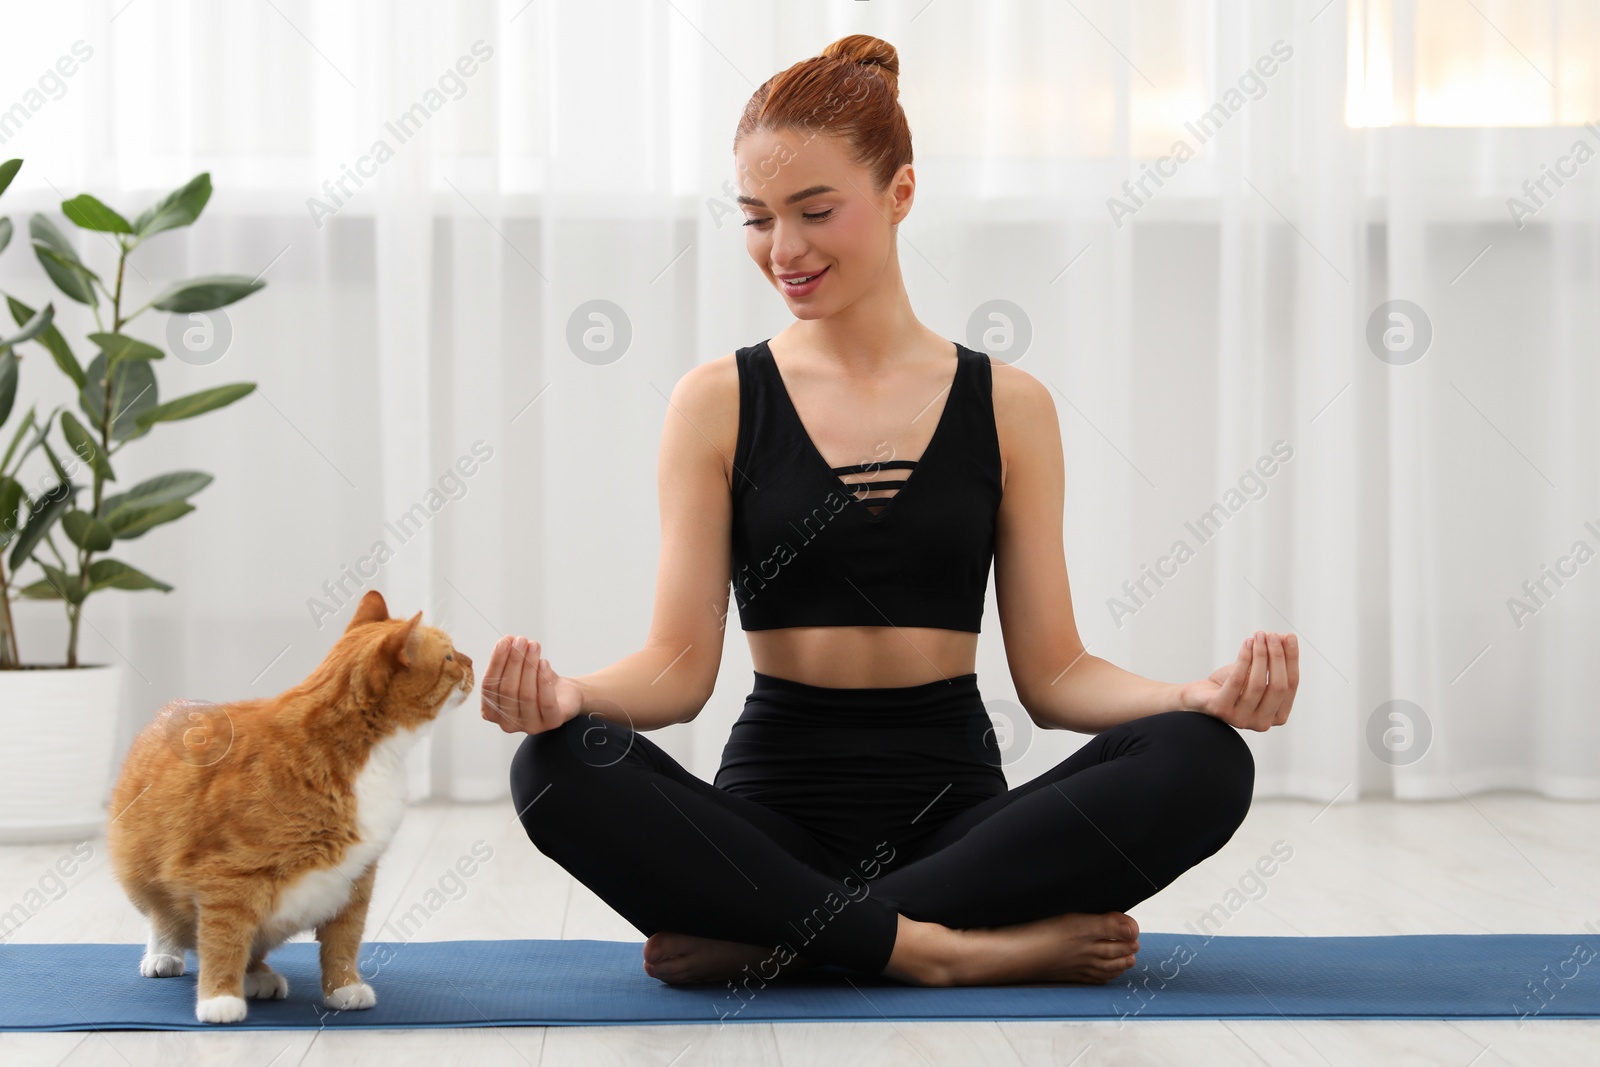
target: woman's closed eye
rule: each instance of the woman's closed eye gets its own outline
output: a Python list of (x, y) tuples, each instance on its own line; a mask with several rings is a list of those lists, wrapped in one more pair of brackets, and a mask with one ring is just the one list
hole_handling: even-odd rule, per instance
[[(802, 218), (811, 221), (821, 221), (827, 219), (833, 212), (831, 208), (827, 211), (815, 214), (809, 213), (802, 213)], [(771, 222), (771, 218), (759, 218), (745, 221), (742, 225), (759, 227), (763, 224)]]

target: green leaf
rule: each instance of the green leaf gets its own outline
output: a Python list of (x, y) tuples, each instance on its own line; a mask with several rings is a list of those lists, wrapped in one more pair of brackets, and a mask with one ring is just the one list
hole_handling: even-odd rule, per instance
[(30, 219), (30, 238), (37, 243), (43, 243), (64, 258), (81, 266), (74, 247), (69, 239), (47, 216), (36, 212)]
[[(36, 338), (52, 355), (59, 368), (71, 378), (80, 391), (84, 383), (84, 373), (67, 343), (53, 322)], [(18, 325), (22, 325), (34, 315), (33, 309), (8, 295), (7, 300), (12, 316)]]
[(154, 527), (177, 519), (195, 510), (194, 506), (183, 501), (169, 501), (147, 507), (122, 507), (103, 520), (117, 538), (126, 540), (138, 537)]
[(90, 194), (85, 193), (61, 203), (62, 213), (71, 221), (82, 228), (99, 232), (132, 233), (132, 227), (121, 215)]
[(36, 253), (47, 274), (62, 292), (80, 303), (97, 306), (98, 298), (91, 283), (99, 278), (80, 262), (70, 243), (48, 218), (41, 214), (35, 214), (30, 221), (30, 233)]
[(0, 164), (0, 193), (4, 192), (9, 186), (22, 165), (23, 160), (19, 158), (13, 158)]
[(230, 404), (255, 390), (255, 383), (232, 383), (180, 397), (147, 410), (138, 416), (139, 426), (146, 428), (158, 422), (173, 421), (189, 418)]
[(0, 463), (0, 472), (9, 467), (12, 457), (24, 434), (33, 424), (36, 417), (34, 408), (30, 407), (29, 411), (15, 433), (12, 441)]
[[(0, 469), (19, 470), (28, 457), (36, 449), (46, 446), (51, 423), (56, 415), (62, 408), (58, 405), (46, 419), (42, 425), (35, 426), (35, 409), (31, 407), (6, 454), (4, 463), (0, 465)], [(30, 427), (34, 429), (34, 437), (17, 457), (15, 467), (11, 466), (11, 457), (23, 435)]]
[(8, 246), (13, 234), (13, 225), (8, 217), (0, 217), (0, 251), (2, 251)]
[(56, 591), (58, 599), (66, 599), (69, 603), (80, 604), (87, 595), (78, 576), (67, 574), (64, 570), (43, 561), (37, 561), (47, 576), (47, 581)]
[(18, 380), (18, 361), (13, 349), (6, 347), (0, 350), (0, 425), (8, 419), (14, 403)]
[[(20, 470), (22, 465), (35, 449), (42, 448), (49, 452), (48, 438), (55, 416), (61, 412), (63, 405), (57, 405), (45, 419), (42, 424), (36, 426), (33, 439), (23, 450), (16, 462), (16, 470)], [(65, 475), (55, 461), (52, 454), (51, 461), (54, 465), (59, 479), (65, 479)]]
[(18, 591), (19, 596), (31, 599), (63, 599), (60, 591), (48, 578), (30, 584)]
[(102, 479), (114, 481), (115, 477), (107, 455), (84, 426), (69, 412), (63, 412), (61, 419), (63, 434), (76, 455), (91, 466)]
[[(138, 417), (157, 405), (158, 395), (155, 376), (149, 359), (128, 359), (118, 363), (111, 373), (112, 385), (111, 414), (114, 418), (110, 435), (112, 441), (121, 441), (142, 436), (149, 428), (138, 423)], [(80, 407), (88, 418), (89, 424), (99, 428), (107, 417), (105, 407), (106, 354), (102, 351), (90, 364), (86, 372), (86, 382), (79, 394)]]
[[(50, 448), (48, 441), (42, 435), (37, 443), (44, 449), (48, 460), (59, 481), (64, 482), (70, 481), (70, 476), (55, 454), (54, 450)], [(48, 431), (48, 423), (43, 429)]]
[(108, 525), (84, 511), (75, 509), (64, 514), (61, 520), (63, 528), (68, 536), (78, 547), (95, 552), (107, 550), (113, 545), (114, 533)]
[(152, 301), (152, 306), (160, 310), (178, 313), (200, 312), (219, 308), (239, 300), (264, 287), (266, 283), (248, 276), (232, 274), (219, 274), (199, 277), (174, 284)]
[(9, 476), (0, 476), (0, 548), (8, 543), (18, 533), (18, 520), (24, 492), (21, 483)]
[(183, 187), (175, 191), (158, 203), (139, 215), (132, 226), (140, 241), (159, 232), (192, 224), (199, 216), (212, 193), (209, 172), (203, 172)]
[(50, 527), (69, 508), (79, 487), (64, 481), (54, 486), (46, 493), (31, 503), (28, 521), (14, 541), (9, 558), (10, 567), (15, 571), (29, 558)]
[(164, 352), (158, 347), (124, 334), (98, 332), (89, 334), (89, 339), (107, 354), (113, 366), (124, 359), (144, 359), (151, 360), (164, 358)]
[(122, 507), (145, 507), (173, 500), (183, 500), (212, 483), (213, 477), (207, 473), (195, 471), (177, 471), (157, 476), (139, 483), (124, 493), (107, 495), (102, 500), (100, 514), (104, 519)]
[(172, 590), (172, 586), (153, 578), (122, 562), (108, 558), (103, 558), (92, 563), (88, 570), (90, 592), (107, 587), (131, 590), (157, 589), (165, 592)]
[[(29, 318), (22, 326), (22, 330), (17, 334), (0, 341), (0, 347), (11, 346), (33, 339), (52, 325), (54, 311), (53, 304), (46, 303), (45, 307)], [(0, 417), (0, 422), (4, 421), (4, 417)]]

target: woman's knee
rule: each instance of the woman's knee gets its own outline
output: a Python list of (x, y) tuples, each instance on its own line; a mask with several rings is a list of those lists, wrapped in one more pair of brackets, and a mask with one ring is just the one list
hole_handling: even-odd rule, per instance
[(556, 728), (529, 735), (519, 747), (512, 764), (512, 784), (515, 791), (518, 780), (565, 775), (581, 767), (602, 768), (618, 763), (636, 743), (634, 732), (628, 728), (593, 715), (578, 715)]
[(1253, 793), (1255, 765), (1250, 747), (1236, 728), (1213, 716), (1195, 710), (1181, 710), (1158, 714), (1143, 720), (1147, 742), (1163, 749), (1164, 776), (1195, 803), (1213, 802), (1220, 817), (1237, 826), (1247, 814)]
[(518, 817), (532, 836), (541, 814), (557, 806), (548, 804), (541, 807), (537, 802), (549, 790), (559, 787), (563, 793), (570, 791), (581, 777), (587, 763), (581, 756), (583, 746), (580, 734), (584, 727), (576, 718), (554, 729), (528, 735), (520, 744), (510, 764), (510, 792)]
[[(591, 715), (579, 715), (554, 729), (526, 736), (514, 755), (510, 766), (510, 790), (515, 810), (531, 838), (554, 822), (566, 822), (562, 810), (582, 805), (598, 791), (615, 788), (606, 772), (622, 763), (650, 762), (652, 745), (629, 728)], [(554, 799), (544, 797), (548, 791)]]
[(533, 832), (529, 817), (535, 800), (553, 784), (555, 778), (561, 775), (551, 759), (549, 732), (526, 735), (512, 758), (509, 774), (510, 791), (514, 809), (526, 828)]

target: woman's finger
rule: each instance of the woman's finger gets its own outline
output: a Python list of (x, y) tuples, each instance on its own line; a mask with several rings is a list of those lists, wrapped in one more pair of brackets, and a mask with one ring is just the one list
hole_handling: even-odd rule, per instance
[(1252, 656), (1249, 677), (1240, 698), (1239, 705), (1244, 720), (1252, 729), (1259, 725), (1256, 720), (1262, 698), (1266, 690), (1268, 659), (1264, 635), (1259, 631), (1251, 638)]
[(1277, 724), (1282, 725), (1289, 716), (1297, 691), (1299, 679), (1298, 642), (1296, 635), (1291, 633), (1284, 636), (1285, 672), (1287, 691), (1283, 704), (1279, 710)]
[(519, 657), (522, 666), (514, 699), (518, 722), (529, 732), (545, 729), (540, 716), (538, 674), (539, 642), (519, 637), (520, 645)]
[(516, 635), (509, 645), (499, 693), (499, 709), (508, 720), (520, 726), (524, 724), (522, 710), (518, 705), (518, 695), (522, 685), (522, 677), (526, 666), (525, 645), (525, 638)]
[(1283, 649), (1283, 666), (1273, 668), (1282, 672), (1283, 682), (1283, 691), (1278, 696), (1278, 704), (1272, 716), (1272, 726), (1282, 726), (1290, 717), (1290, 711), (1294, 706), (1294, 691), (1299, 685), (1299, 673), (1298, 664), (1294, 664), (1294, 655), (1290, 650), (1290, 635), (1283, 633), (1278, 638), (1278, 646)]
[(1281, 721), (1279, 717), (1287, 697), (1287, 685), (1285, 655), (1281, 634), (1267, 633), (1266, 640), (1268, 659), (1268, 684), (1258, 714), (1262, 726), (1275, 725)]
[(537, 674), (539, 685), (538, 701), (541, 725), (548, 729), (559, 725), (559, 710), (556, 699), (554, 682), (555, 676), (547, 658), (541, 658), (538, 662)]
[(538, 654), (543, 649), (535, 651), (535, 674), (537, 685), (536, 698), (541, 729), (552, 729), (559, 724), (554, 698), (554, 687), (553, 682), (555, 675), (547, 659)]
[(1240, 647), (1239, 654), (1230, 672), (1217, 693), (1213, 710), (1225, 721), (1236, 726), (1243, 724), (1237, 720), (1235, 708), (1240, 692), (1247, 678), (1250, 664), (1250, 642), (1248, 638)]
[(482, 717), (487, 721), (495, 722), (504, 728), (504, 706), (501, 692), (512, 635), (504, 635), (496, 642), (486, 669), (481, 689)]

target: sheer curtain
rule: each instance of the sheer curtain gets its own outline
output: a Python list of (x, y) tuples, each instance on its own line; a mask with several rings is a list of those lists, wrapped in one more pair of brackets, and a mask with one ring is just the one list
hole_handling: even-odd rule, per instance
[[(206, 169), (217, 190), (199, 223), (141, 248), (127, 283), (138, 302), (177, 276), (262, 272), (267, 289), (227, 310), (231, 347), (213, 364), (161, 363), (163, 397), (240, 379), (259, 390), (229, 410), (162, 428), (124, 453), (125, 481), (184, 466), (216, 474), (193, 514), (132, 544), (128, 561), (176, 586), (172, 594), (103, 592), (90, 599), (82, 657), (128, 664), (123, 738), (173, 696), (218, 700), (280, 692), (318, 664), (365, 588), (449, 631), (481, 667), (500, 633), (535, 636), (559, 672), (584, 674), (636, 649), (648, 630), (659, 540), (655, 454), (672, 384), (692, 366), (772, 335), (790, 320), (745, 253), (732, 186), (731, 137), (742, 104), (765, 77), (850, 32), (876, 33), (901, 50), (903, 98), (915, 140), (919, 201), (900, 231), (900, 257), (917, 312), (934, 329), (1024, 368), (1052, 388), (1067, 456), (1065, 531), (1076, 618), (1091, 651), (1148, 676), (1180, 681), (1210, 673), (1256, 628), (1301, 634), (1301, 689), (1290, 728), (1245, 736), (1258, 756), (1258, 792), (1346, 802), (1359, 796), (1446, 797), (1511, 786), (1563, 797), (1598, 797), (1600, 445), (1594, 425), (1600, 145), (1597, 31), (1592, 4), (1222, 0), (757, 4), (718, 0), (525, 0), (454, 4), (96, 0), (7, 12), (0, 155), (27, 160), (1, 207), (18, 223), (83, 190), (132, 212)], [(500, 798), (515, 740), (478, 720), (476, 701), (448, 716), (413, 762), (415, 795)], [(977, 670), (1018, 783), (1070, 753), (1082, 736), (1032, 730), (1015, 705), (991, 591)], [(717, 692), (699, 719), (652, 737), (708, 779), (751, 679), (738, 626), (729, 627)], [(67, 631), (58, 604), (19, 604), (25, 659), (59, 662)], [(45, 277), (20, 236), (0, 259), (0, 288), (32, 304), (48, 297)], [(19, 402), (68, 402), (61, 377), (36, 348), (24, 364)], [(69, 339), (94, 329), (84, 309), (56, 295)], [(71, 234), (91, 267), (112, 261), (105, 241)], [(159, 344), (168, 324), (150, 317), (134, 331)]]

